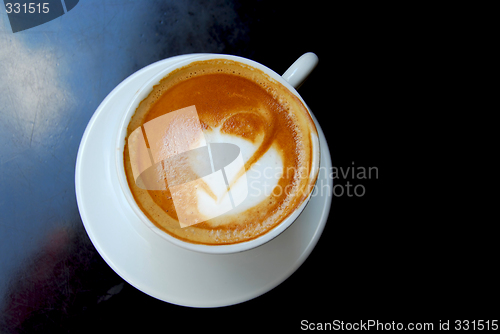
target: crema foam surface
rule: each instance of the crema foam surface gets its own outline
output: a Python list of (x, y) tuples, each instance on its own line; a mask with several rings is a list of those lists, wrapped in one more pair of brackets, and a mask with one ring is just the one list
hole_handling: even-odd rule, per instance
[[(212, 245), (234, 244), (257, 238), (274, 228), (293, 212), (309, 195), (318, 173), (313, 170), (314, 141), (318, 136), (314, 123), (302, 102), (285, 87), (261, 71), (245, 64), (223, 59), (196, 62), (170, 73), (155, 86), (149, 96), (140, 103), (128, 126), (124, 157), (125, 170), (130, 189), (139, 207), (156, 226), (175, 237), (188, 242)], [(174, 194), (165, 175), (166, 164), (158, 164), (150, 177), (166, 186), (159, 190), (143, 189), (136, 184), (133, 176), (129, 150), (135, 154), (138, 149), (132, 142), (127, 145), (127, 140), (136, 129), (161, 116), (189, 106), (195, 106), (203, 135), (190, 145), (191, 149), (206, 145), (210, 148), (216, 143), (230, 143), (239, 147), (239, 157), (242, 168), (229, 166), (225, 170), (226, 185), (215, 177), (207, 176), (201, 179), (203, 165), (197, 156), (187, 157), (183, 163), (181, 174), (196, 184), (191, 190)], [(183, 228), (177, 213), (179, 209), (192, 215), (198, 223)], [(215, 217), (215, 207), (225, 201), (232, 204), (232, 209)], [(167, 146), (172, 138), (165, 138), (155, 140)], [(179, 200), (174, 204), (174, 197)]]

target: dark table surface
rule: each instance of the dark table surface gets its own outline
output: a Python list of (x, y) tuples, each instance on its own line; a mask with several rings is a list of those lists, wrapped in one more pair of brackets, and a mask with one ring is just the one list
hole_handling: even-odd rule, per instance
[[(460, 259), (472, 254), (453, 242), (447, 249), (440, 246), (445, 235), (437, 232), (432, 223), (406, 201), (406, 189), (418, 186), (397, 161), (409, 147), (400, 141), (408, 123), (401, 116), (413, 108), (413, 100), (400, 99), (406, 94), (404, 75), (416, 67), (407, 55), (418, 53), (419, 33), (405, 24), (406, 15), (392, 15), (384, 8), (355, 5), (349, 8), (317, 2), (223, 1), (153, 1), (81, 0), (71, 11), (47, 23), (13, 34), (6, 12), (0, 11), (0, 333), (65, 333), (150, 328), (167, 332), (175, 324), (187, 329), (264, 329), (300, 329), (300, 321), (330, 322), (336, 320), (383, 318), (392, 321), (402, 314), (414, 320), (457, 317), (462, 313), (447, 314), (450, 305), (467, 312), (487, 309), (482, 301), (499, 295), (486, 291), (498, 278), (489, 267), (475, 268), (482, 283), (471, 288), (457, 271)], [(333, 196), (332, 209), (321, 239), (307, 260), (291, 277), (269, 292), (241, 304), (215, 309), (198, 309), (173, 305), (148, 296), (127, 283), (108, 266), (93, 246), (82, 224), (75, 197), (75, 163), (80, 140), (91, 117), (104, 98), (125, 78), (151, 63), (172, 56), (196, 52), (233, 54), (253, 59), (282, 74), (303, 52), (316, 52), (320, 63), (299, 91), (314, 113), (325, 133), (330, 149), (333, 166), (346, 168), (350, 166), (378, 167), (378, 178), (366, 179), (339, 178), (334, 181), (339, 184), (362, 184), (366, 191), (362, 197)], [(465, 302), (451, 283), (463, 283), (474, 302)], [(396, 157), (396, 163), (387, 164), (386, 156)], [(393, 183), (388, 180), (395, 174), (402, 176)], [(426, 203), (420, 198), (420, 210)]]

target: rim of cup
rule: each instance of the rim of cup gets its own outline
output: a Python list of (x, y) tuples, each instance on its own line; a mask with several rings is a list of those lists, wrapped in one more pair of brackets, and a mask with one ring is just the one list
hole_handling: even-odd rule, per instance
[[(224, 54), (195, 54), (191, 57), (174, 63), (157, 73), (151, 78), (135, 93), (124, 114), (120, 122), (115, 146), (116, 164), (119, 182), (122, 191), (128, 203), (139, 219), (158, 235), (169, 242), (180, 247), (188, 250), (210, 254), (228, 254), (240, 252), (252, 249), (262, 245), (270, 241), (279, 235), (289, 227), (298, 217), (303, 211), (310, 199), (313, 192), (312, 186), (316, 184), (319, 171), (320, 151), (319, 137), (315, 136), (313, 143), (313, 167), (311, 174), (316, 180), (311, 184), (311, 189), (308, 196), (303, 201), (293, 212), (276, 226), (264, 234), (253, 239), (234, 244), (210, 245), (192, 243), (178, 239), (162, 230), (152, 223), (139, 207), (135, 200), (129, 187), (125, 172), (123, 161), (123, 153), (128, 125), (140, 102), (146, 98), (151, 92), (154, 86), (173, 71), (188, 65), (193, 62), (205, 60), (220, 59), (225, 59), (239, 62), (260, 70), (284, 86), (294, 94), (302, 103), (306, 108), (312, 119), (312, 114), (309, 108), (295, 88), (281, 76), (267, 67), (255, 61), (245, 58), (237, 56)], [(170, 57), (162, 61), (171, 60)], [(316, 125), (313, 123), (317, 134)]]

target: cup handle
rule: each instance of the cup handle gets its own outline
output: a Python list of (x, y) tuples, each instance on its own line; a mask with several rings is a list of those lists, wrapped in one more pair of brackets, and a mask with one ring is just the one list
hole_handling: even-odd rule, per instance
[(298, 89), (304, 82), (309, 75), (314, 69), (318, 63), (318, 59), (317, 55), (311, 52), (309, 52), (304, 54), (295, 61), (285, 72), (282, 77), (295, 88)]

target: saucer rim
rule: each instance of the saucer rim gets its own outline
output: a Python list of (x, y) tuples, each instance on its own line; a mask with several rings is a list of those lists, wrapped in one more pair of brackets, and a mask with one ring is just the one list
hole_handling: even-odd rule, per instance
[[(127, 276), (128, 274), (124, 272), (120, 269), (120, 265), (110, 258), (100, 243), (98, 242), (93, 230), (86, 211), (90, 209), (85, 207), (83, 197), (91, 195), (84, 194), (81, 183), (82, 173), (82, 157), (85, 153), (86, 147), (95, 125), (105, 112), (106, 108), (109, 108), (110, 103), (119, 93), (130, 82), (154, 67), (158, 66), (162, 66), (164, 62), (177, 60), (184, 60), (191, 56), (201, 55), (199, 54), (191, 54), (189, 55), (182, 55), (162, 60), (145, 67), (129, 76), (110, 92), (93, 114), (84, 132), (79, 148), (76, 161), (75, 176), (75, 189), (78, 207), (85, 229), (92, 243), (106, 263), (122, 278), (130, 284), (145, 293), (157, 299), (170, 303), (183, 306), (196, 307), (218, 307), (234, 305), (247, 301), (262, 295), (276, 287), (292, 275), (304, 262), (308, 257), (318, 242), (326, 224), (331, 207), (332, 196), (322, 196), (319, 198), (326, 198), (325, 203), (322, 207), (323, 209), (318, 219), (314, 233), (309, 241), (294, 263), (287, 270), (282, 272), (276, 280), (263, 286), (259, 289), (245, 296), (236, 299), (231, 302), (218, 303), (216, 300), (211, 303), (201, 302), (195, 305), (177, 300), (169, 300), (155, 295), (155, 289), (144, 285)], [(331, 166), (331, 158), (325, 136), (319, 124), (314, 116), (311, 112), (314, 121), (317, 128), (321, 143), (321, 157), (325, 159), (324, 163)], [(200, 258), (213, 256), (213, 255), (201, 253), (197, 253)], [(251, 253), (251, 249), (243, 253)], [(331, 179), (326, 181), (333, 184)], [(320, 160), (320, 168), (323, 167)], [(227, 254), (226, 256), (230, 256), (233, 254)], [(272, 243), (274, 239), (268, 242)], [(313, 201), (314, 197), (309, 200)]]

